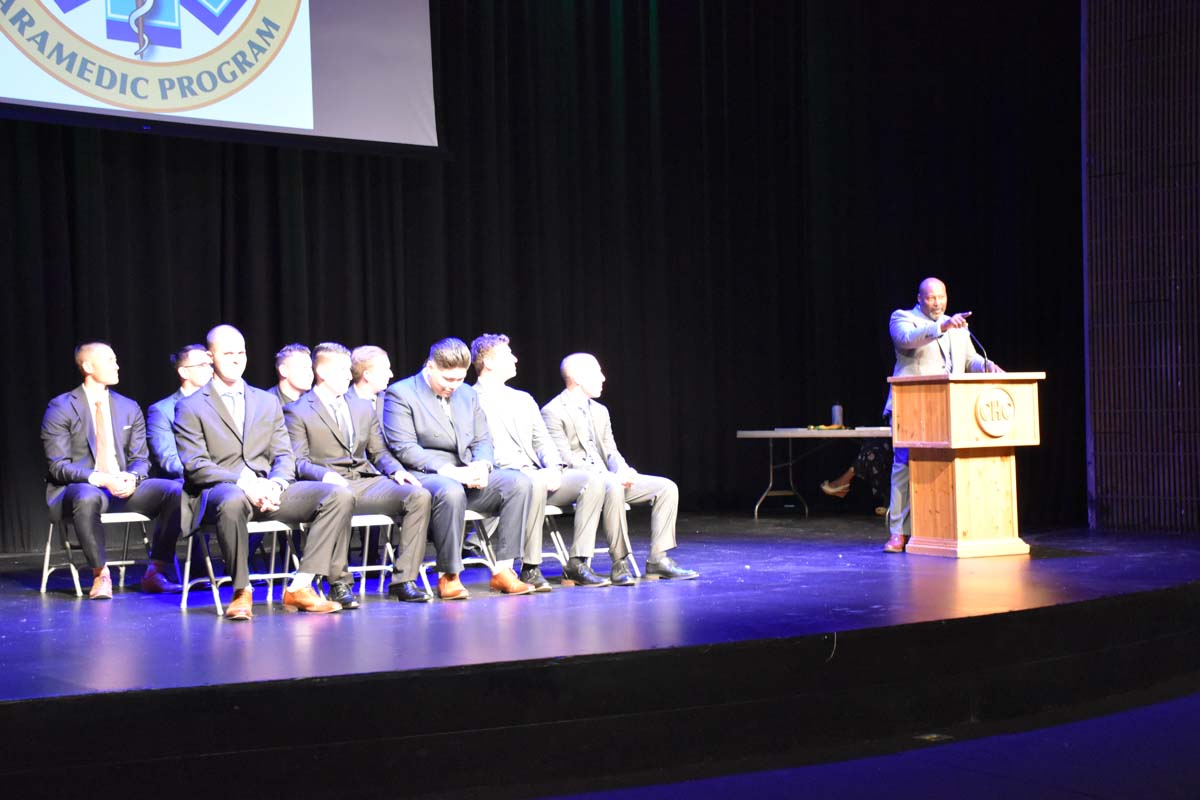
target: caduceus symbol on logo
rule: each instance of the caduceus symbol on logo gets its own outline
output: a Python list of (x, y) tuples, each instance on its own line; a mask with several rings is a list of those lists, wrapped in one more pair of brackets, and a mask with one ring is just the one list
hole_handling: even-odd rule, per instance
[(146, 33), (144, 17), (150, 13), (156, 0), (136, 0), (136, 8), (129, 14), (128, 21), (131, 29), (137, 34), (139, 47), (134, 54), (140, 58), (144, 58), (144, 54), (152, 42)]

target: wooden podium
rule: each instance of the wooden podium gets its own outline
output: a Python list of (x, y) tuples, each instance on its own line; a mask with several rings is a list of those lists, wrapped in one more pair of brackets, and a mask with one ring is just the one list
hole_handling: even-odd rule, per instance
[(893, 446), (909, 448), (912, 536), (905, 549), (908, 553), (960, 558), (1028, 554), (1030, 548), (1018, 535), (1015, 447), (1040, 444), (1037, 381), (1046, 378), (1044, 373), (971, 373), (892, 377)]

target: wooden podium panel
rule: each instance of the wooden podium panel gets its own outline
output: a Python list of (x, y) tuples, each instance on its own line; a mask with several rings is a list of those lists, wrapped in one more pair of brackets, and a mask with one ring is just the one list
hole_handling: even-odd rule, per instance
[(1029, 545), (1018, 537), (1015, 454), (1013, 448), (988, 448), (969, 450), (923, 450), (918, 458), (910, 452), (910, 479), (913, 535), (905, 548), (908, 553), (952, 557), (970, 557), (1029, 554)]
[(1029, 554), (1029, 547), (1018, 535), (1015, 447), (1040, 444), (1037, 381), (1046, 376), (1040, 373), (988, 373), (893, 377), (893, 446), (909, 448), (912, 535), (905, 549), (909, 554), (964, 557)]

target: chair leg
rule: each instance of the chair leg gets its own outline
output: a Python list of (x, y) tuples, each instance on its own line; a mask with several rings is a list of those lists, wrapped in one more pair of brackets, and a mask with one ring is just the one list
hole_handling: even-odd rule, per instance
[(121, 562), (118, 566), (118, 588), (124, 588), (126, 566), (125, 562), (128, 562), (129, 539), (130, 531), (130, 523), (125, 523), (124, 526)]
[(633, 551), (630, 538), (627, 531), (626, 531), (623, 536), (626, 549), (628, 554), (626, 558), (630, 561), (631, 570), (636, 578), (641, 578), (642, 575), (638, 567), (636, 558)]
[(202, 537), (201, 544), (204, 551), (204, 559), (216, 610), (218, 616), (224, 617), (223, 607), (220, 600), (218, 582), (216, 578), (212, 563), (211, 554), (207, 534), (202, 531), (193, 535)]
[(186, 610), (187, 606), (188, 595), (190, 591), (190, 579), (192, 560), (192, 555), (195, 545), (195, 537), (203, 534), (197, 532), (192, 534), (187, 540), (187, 553), (183, 569), (182, 578), (182, 596), (180, 606), (182, 610)]
[(78, 571), (74, 563), (69, 537), (70, 531), (64, 521), (62, 529), (63, 546), (68, 568), (70, 569), (78, 598), (83, 596), (81, 588)]

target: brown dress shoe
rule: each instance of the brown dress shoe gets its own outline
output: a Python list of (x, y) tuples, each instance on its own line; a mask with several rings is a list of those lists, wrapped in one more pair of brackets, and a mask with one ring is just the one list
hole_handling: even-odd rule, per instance
[(321, 599), (313, 589), (309, 586), (293, 592), (289, 590), (284, 591), (282, 600), (284, 612), (293, 612), (302, 611), (312, 613), (335, 613), (342, 609), (341, 604), (330, 600)]
[(165, 566), (161, 562), (151, 561), (146, 570), (141, 581), (141, 590), (145, 593), (178, 593), (182, 591), (181, 585), (172, 581), (165, 572)]
[(94, 573), (93, 583), (89, 591), (88, 597), (92, 600), (105, 599), (112, 599), (112, 583), (108, 567), (104, 566), (99, 573)]
[(465, 588), (459, 579), (458, 574), (444, 574), (439, 577), (437, 588), (437, 592), (439, 597), (444, 600), (460, 600), (467, 599), (470, 595), (469, 591)]
[(490, 581), (490, 588), (508, 595), (524, 595), (534, 591), (534, 587), (521, 581), (511, 568), (507, 568), (493, 575)]
[(884, 552), (895, 553), (900, 553), (904, 552), (909, 537), (904, 535), (896, 534), (891, 536), (883, 548)]
[(225, 611), (225, 617), (230, 620), (237, 621), (249, 621), (253, 616), (252, 610), (253, 594), (251, 587), (245, 587), (234, 591), (233, 597)]

